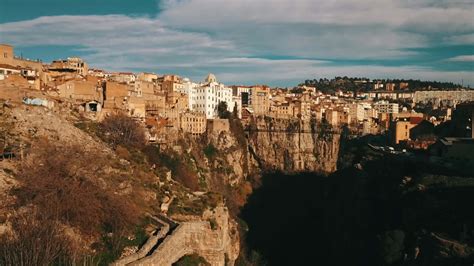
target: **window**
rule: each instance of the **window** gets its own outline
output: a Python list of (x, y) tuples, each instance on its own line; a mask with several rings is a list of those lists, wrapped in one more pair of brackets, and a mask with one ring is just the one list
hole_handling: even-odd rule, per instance
[(4, 54), (4, 58), (8, 58), (8, 53), (5, 52)]

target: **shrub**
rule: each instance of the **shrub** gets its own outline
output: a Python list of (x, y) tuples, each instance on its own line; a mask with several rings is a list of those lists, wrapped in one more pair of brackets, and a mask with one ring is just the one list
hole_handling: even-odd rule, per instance
[(208, 159), (210, 159), (214, 158), (217, 153), (217, 149), (211, 144), (208, 144), (203, 150), (204, 153)]
[(217, 107), (218, 117), (221, 119), (229, 119), (231, 115), (231, 112), (228, 111), (228, 107), (227, 102), (223, 101), (220, 101)]
[(82, 146), (63, 144), (53, 145), (46, 142), (40, 142), (33, 149), (28, 158), (21, 163), (19, 168), (18, 177), (22, 185), (14, 191), (18, 199), (18, 205), (24, 205), (33, 204), (46, 219), (55, 220), (78, 227), (83, 233), (96, 234), (106, 227), (112, 232), (117, 232), (135, 223), (136, 209), (130, 204), (110, 191), (102, 190), (94, 181), (101, 172), (105, 159), (84, 150)]
[(198, 190), (199, 186), (199, 179), (196, 173), (188, 163), (176, 154), (160, 152), (158, 148), (148, 145), (143, 150), (146, 156), (149, 163), (159, 166), (168, 168), (172, 172), (173, 178), (192, 190)]
[(10, 220), (14, 233), (8, 232), (0, 236), (0, 265), (66, 265), (70, 264), (73, 259), (72, 254), (73, 254), (70, 241), (64, 236), (64, 232), (60, 229), (59, 224), (55, 221), (41, 218), (31, 214), (15, 217)]

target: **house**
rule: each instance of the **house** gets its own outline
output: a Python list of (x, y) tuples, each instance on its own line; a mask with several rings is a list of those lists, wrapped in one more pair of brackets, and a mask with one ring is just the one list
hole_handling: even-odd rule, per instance
[(63, 72), (74, 72), (83, 76), (87, 75), (89, 73), (89, 69), (87, 63), (82, 59), (78, 57), (69, 57), (66, 59), (56, 60), (52, 61), (52, 62), (49, 67), (48, 67), (50, 71)]

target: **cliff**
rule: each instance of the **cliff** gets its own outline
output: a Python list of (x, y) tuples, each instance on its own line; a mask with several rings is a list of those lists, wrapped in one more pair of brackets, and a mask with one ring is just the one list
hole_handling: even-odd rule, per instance
[(330, 128), (325, 128), (320, 124), (314, 122), (299, 120), (282, 120), (271, 118), (260, 118), (253, 119), (249, 128), (248, 138), (249, 148), (254, 158), (264, 169), (277, 170), (285, 172), (312, 172), (329, 173), (334, 172), (336, 168), (339, 150), (339, 142), (340, 134), (334, 131)]

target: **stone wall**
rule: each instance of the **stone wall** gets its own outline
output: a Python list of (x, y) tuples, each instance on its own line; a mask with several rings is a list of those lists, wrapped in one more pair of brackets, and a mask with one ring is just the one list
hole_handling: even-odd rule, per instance
[[(211, 211), (207, 211), (198, 220), (181, 222), (174, 230), (171, 235), (167, 236), (151, 255), (142, 258), (126, 265), (141, 265), (139, 266), (151, 265), (170, 266), (184, 256), (192, 254), (197, 254), (202, 257), (213, 266), (220, 266), (229, 265), (233, 265), (239, 254), (239, 238), (236, 224), (229, 216), (227, 208), (220, 206)], [(210, 219), (216, 224), (211, 227)], [(120, 266), (126, 264), (116, 264)]]

